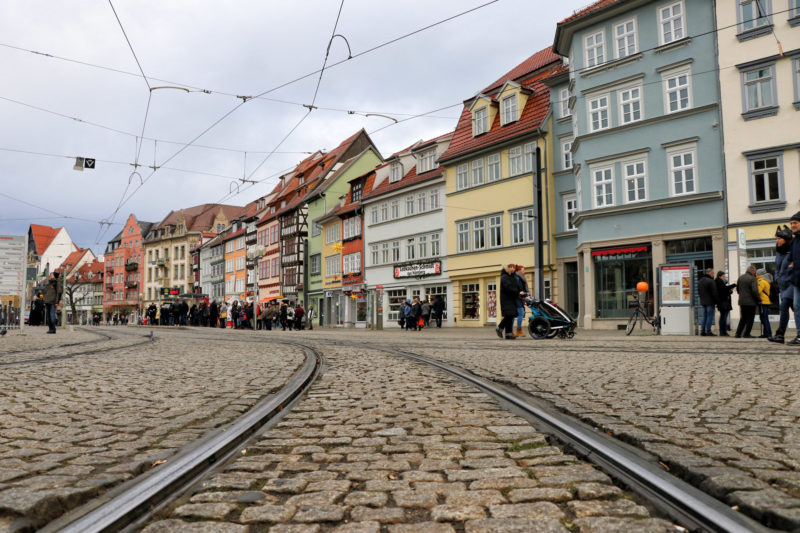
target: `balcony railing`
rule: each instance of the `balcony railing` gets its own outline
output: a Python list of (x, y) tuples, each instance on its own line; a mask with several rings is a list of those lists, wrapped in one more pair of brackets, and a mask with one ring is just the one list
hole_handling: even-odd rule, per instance
[(128, 271), (134, 271), (138, 269), (138, 262), (132, 261), (131, 262), (127, 262), (125, 265), (125, 269)]
[(138, 287), (138, 281), (129, 281), (125, 283), (125, 288), (128, 289)]
[(169, 262), (169, 258), (159, 257), (156, 261), (158, 266), (168, 266), (170, 261)]

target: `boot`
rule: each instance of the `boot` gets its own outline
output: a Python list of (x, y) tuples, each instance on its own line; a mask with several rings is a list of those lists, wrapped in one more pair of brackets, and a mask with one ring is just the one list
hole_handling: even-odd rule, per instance
[(525, 337), (525, 335), (522, 330), (521, 328), (516, 328), (515, 337)]

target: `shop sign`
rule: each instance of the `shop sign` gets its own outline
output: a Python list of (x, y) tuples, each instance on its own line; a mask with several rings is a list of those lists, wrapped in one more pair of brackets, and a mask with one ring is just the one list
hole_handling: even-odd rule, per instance
[(417, 277), (421, 277), (441, 274), (441, 261), (433, 261), (431, 262), (418, 262), (395, 266), (394, 271), (394, 279)]

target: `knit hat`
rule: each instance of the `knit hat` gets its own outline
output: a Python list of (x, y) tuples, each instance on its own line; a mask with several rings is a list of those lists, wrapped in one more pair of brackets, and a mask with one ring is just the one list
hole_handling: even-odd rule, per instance
[(775, 236), (783, 239), (787, 241), (792, 240), (792, 233), (791, 229), (784, 225), (782, 229), (780, 225), (777, 227)]
[(757, 270), (756, 273), (757, 276), (762, 276), (766, 274), (766, 270), (763, 268), (761, 268)]
[(800, 221), (800, 211), (799, 211), (793, 215), (790, 219), (790, 221)]

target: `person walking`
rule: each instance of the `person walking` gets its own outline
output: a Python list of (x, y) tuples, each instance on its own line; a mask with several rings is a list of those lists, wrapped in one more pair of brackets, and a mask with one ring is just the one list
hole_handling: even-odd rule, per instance
[(713, 277), (714, 271), (712, 268), (708, 268), (702, 275), (698, 283), (698, 288), (700, 303), (704, 311), (703, 321), (701, 327), (701, 336), (715, 336), (711, 330), (715, 313), (715, 306), (719, 301), (716, 284)]
[(502, 318), (501, 322), (496, 328), (496, 333), (498, 337), (510, 340), (516, 339), (513, 333), (513, 323), (519, 313), (518, 309), (517, 302), (521, 295), (515, 273), (516, 265), (511, 263), (501, 268), (500, 293), (500, 303)]
[(441, 329), (442, 325), (442, 321), (444, 309), (444, 301), (441, 295), (436, 295), (436, 296), (432, 305), (432, 310), (433, 316), (436, 322), (436, 328)]
[(313, 305), (309, 305), (308, 309), (306, 313), (307, 324), (309, 330), (313, 330), (313, 319), (316, 318), (316, 314)]
[(305, 314), (305, 310), (299, 301), (295, 308), (294, 313), (294, 330), (299, 331), (303, 329), (303, 318)]
[[(791, 284), (790, 253), (793, 239), (791, 230), (786, 226), (782, 228), (778, 226), (776, 234), (775, 284), (777, 284), (779, 291), (779, 325), (774, 335), (767, 339), (772, 342), (784, 343), (784, 336), (789, 322), (790, 310), (793, 306), (793, 289)], [(795, 321), (797, 324), (798, 318), (795, 314)]]
[(425, 328), (429, 326), (431, 315), (431, 306), (428, 297), (422, 302), (421, 307), (421, 314)]
[(281, 305), (279, 313), (279, 321), (283, 331), (285, 332), (288, 318), (288, 307), (285, 301)]
[(740, 318), (735, 337), (738, 338), (754, 338), (750, 335), (753, 325), (757, 306), (760, 300), (755, 266), (751, 265), (747, 269), (745, 273), (740, 276), (737, 281), (737, 291), (739, 294)]
[(718, 271), (715, 279), (715, 283), (717, 292), (717, 308), (720, 312), (719, 333), (720, 336), (730, 336), (728, 332), (730, 331), (729, 322), (729, 314), (732, 309), (731, 296), (732, 291), (736, 286), (736, 284), (728, 284), (726, 278), (726, 273), (723, 271)]
[(757, 270), (757, 279), (759, 294), (759, 312), (762, 325), (762, 332), (759, 338), (768, 338), (772, 336), (771, 325), (769, 321), (769, 310), (772, 303), (770, 296), (772, 280), (772, 276), (766, 272), (763, 268)]
[(797, 317), (800, 315), (800, 211), (792, 216), (789, 223), (790, 228), (792, 232), (792, 241), (789, 254), (790, 284), (792, 288), (792, 297), (793, 301), (792, 308), (794, 314), (797, 331), (797, 336), (791, 341), (786, 344), (796, 346), (800, 345), (800, 318)]
[(412, 304), (412, 319), (414, 326), (414, 331), (420, 331), (424, 328), (424, 324), (422, 320), (422, 308), (419, 297), (414, 297)]
[(522, 323), (525, 316), (525, 310), (524, 299), (529, 294), (529, 290), (525, 274), (523, 265), (516, 265), (515, 272), (516, 280), (520, 294), (516, 300), (518, 313), (516, 321), (517, 322), (515, 334), (514, 332), (515, 337), (526, 337), (522, 330)]
[(50, 276), (44, 291), (43, 301), (45, 306), (47, 324), (49, 328), (47, 332), (49, 334), (56, 334), (56, 308), (62, 296), (62, 288), (58, 282), (59, 274), (58, 272), (53, 272)]

